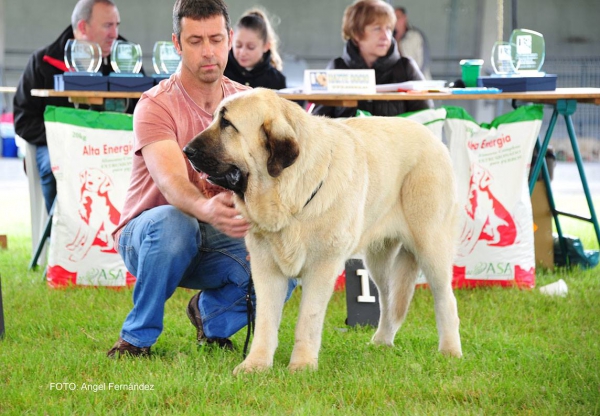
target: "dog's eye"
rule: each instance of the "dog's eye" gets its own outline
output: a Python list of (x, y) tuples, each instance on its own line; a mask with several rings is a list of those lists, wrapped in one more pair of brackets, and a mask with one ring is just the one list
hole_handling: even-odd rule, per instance
[(225, 129), (227, 127), (232, 126), (232, 124), (226, 118), (222, 117), (221, 116), (220, 123), (220, 127), (221, 129)]
[(225, 129), (227, 127), (232, 127), (236, 132), (237, 130), (237, 128), (228, 120), (224, 117), (221, 117), (220, 122), (220, 127), (221, 129)]

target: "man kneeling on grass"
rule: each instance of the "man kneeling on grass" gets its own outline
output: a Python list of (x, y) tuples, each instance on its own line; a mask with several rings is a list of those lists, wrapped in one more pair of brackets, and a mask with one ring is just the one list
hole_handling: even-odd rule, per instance
[[(232, 42), (232, 33), (227, 7), (221, 0), (176, 0), (173, 11), (173, 42), (182, 59), (180, 71), (142, 95), (134, 113), (134, 151), (132, 175), (120, 223), (114, 234), (116, 244), (127, 268), (137, 279), (133, 294), (133, 308), (124, 322), (119, 339), (107, 355), (111, 357), (126, 354), (137, 356), (147, 356), (163, 329), (164, 305), (178, 287), (201, 289), (190, 301), (186, 312), (196, 329), (198, 342), (211, 344), (228, 349), (234, 349), (230, 337), (247, 324), (247, 308), (245, 298), (248, 288), (250, 270), (243, 238), (250, 226), (234, 207), (231, 193), (208, 182), (205, 175), (196, 173), (183, 156), (182, 149), (211, 122), (213, 112), (223, 98), (247, 88), (223, 76)], [(290, 280), (288, 298), (295, 286), (295, 281)]]

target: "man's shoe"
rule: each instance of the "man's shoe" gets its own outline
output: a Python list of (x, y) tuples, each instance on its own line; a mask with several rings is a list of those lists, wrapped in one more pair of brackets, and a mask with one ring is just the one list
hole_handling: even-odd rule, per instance
[(199, 292), (192, 297), (188, 304), (186, 311), (188, 318), (197, 331), (197, 340), (198, 344), (213, 345), (226, 350), (234, 350), (234, 346), (231, 340), (227, 338), (207, 338), (203, 330), (203, 327), (201, 315), (198, 305), (198, 303), (201, 292)]
[(231, 340), (227, 338), (206, 338), (206, 344), (210, 346), (215, 346), (224, 350), (234, 351), (236, 349), (235, 348)]
[(201, 292), (199, 292), (192, 297), (188, 304), (186, 311), (188, 317), (190, 321), (197, 331), (197, 342), (200, 343), (205, 342), (206, 338), (204, 334), (202, 321), (201, 316), (198, 305), (199, 299)]
[(131, 344), (119, 337), (118, 341), (114, 345), (107, 353), (107, 357), (112, 358), (117, 358), (124, 355), (128, 355), (134, 357), (148, 357), (150, 354), (150, 347), (138, 347)]

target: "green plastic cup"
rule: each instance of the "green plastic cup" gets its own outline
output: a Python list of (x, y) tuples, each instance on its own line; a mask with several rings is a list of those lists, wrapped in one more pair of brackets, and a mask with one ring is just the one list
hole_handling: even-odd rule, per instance
[(460, 61), (460, 64), (462, 72), (462, 79), (466, 87), (477, 87), (477, 80), (480, 74), (480, 70), (483, 63), (483, 59), (465, 59)]

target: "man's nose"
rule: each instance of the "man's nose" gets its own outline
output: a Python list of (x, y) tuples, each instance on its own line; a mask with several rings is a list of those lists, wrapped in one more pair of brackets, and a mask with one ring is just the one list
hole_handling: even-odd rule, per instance
[(204, 56), (209, 57), (213, 55), (213, 51), (212, 46), (208, 40), (207, 42), (203, 42), (201, 46), (201, 50), (202, 56)]

